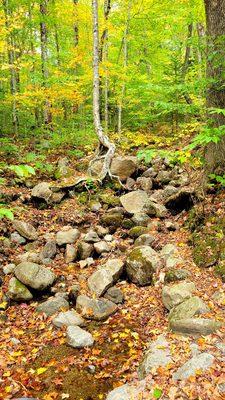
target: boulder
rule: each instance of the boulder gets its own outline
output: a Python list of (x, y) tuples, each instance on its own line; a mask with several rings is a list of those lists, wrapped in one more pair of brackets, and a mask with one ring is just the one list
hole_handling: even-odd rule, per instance
[(194, 283), (184, 283), (186, 282), (178, 284), (171, 286), (165, 286), (162, 291), (162, 300), (165, 307), (169, 310), (186, 300), (192, 297), (192, 293), (196, 290), (195, 285)]
[(78, 326), (69, 326), (67, 329), (67, 344), (75, 348), (89, 347), (93, 345), (94, 343), (94, 339), (92, 335), (88, 332), (82, 329)]
[(87, 296), (83, 295), (79, 295), (77, 299), (76, 308), (79, 313), (85, 318), (98, 321), (102, 321), (107, 319), (110, 315), (114, 314), (117, 310), (117, 306), (112, 302), (106, 299), (92, 299)]
[(138, 186), (140, 189), (145, 191), (146, 192), (150, 192), (152, 188), (153, 184), (152, 179), (149, 177), (139, 177), (136, 182)]
[(113, 278), (111, 274), (107, 270), (103, 269), (99, 269), (99, 270), (95, 272), (89, 277), (88, 282), (89, 290), (90, 288), (91, 292), (95, 294), (99, 297), (103, 295), (106, 291), (107, 289), (113, 285)]
[(53, 194), (52, 190), (50, 188), (50, 184), (47, 182), (42, 182), (38, 184), (32, 189), (31, 195), (34, 199), (35, 198), (43, 200), (48, 204), (51, 202)]
[(85, 325), (85, 322), (83, 318), (74, 310), (67, 310), (69, 311), (61, 312), (52, 320), (53, 325), (60, 328), (64, 326), (81, 326)]
[(46, 301), (37, 306), (36, 311), (41, 313), (45, 313), (47, 316), (51, 316), (58, 312), (62, 310), (68, 310), (69, 308), (69, 304), (67, 300), (60, 296), (56, 296), (58, 297), (52, 297), (50, 298)]
[(208, 335), (217, 331), (222, 325), (221, 323), (212, 319), (192, 318), (183, 318), (185, 319), (177, 320), (171, 320), (170, 323), (170, 329), (174, 332), (186, 335), (192, 335), (203, 336)]
[(165, 282), (170, 283), (170, 282), (174, 282), (184, 280), (192, 275), (190, 273), (188, 270), (182, 269), (171, 269), (167, 271), (166, 270), (165, 277)]
[(8, 287), (7, 296), (11, 299), (15, 301), (28, 301), (32, 299), (33, 297), (32, 293), (28, 290), (28, 288), (17, 279), (13, 277), (13, 278), (10, 279)]
[(96, 231), (91, 230), (87, 232), (83, 239), (84, 242), (91, 243), (95, 243), (100, 241), (101, 240), (98, 235)]
[(145, 213), (137, 213), (133, 215), (132, 220), (133, 221), (135, 225), (143, 226), (144, 227), (148, 225), (149, 220), (149, 216)]
[(29, 240), (35, 240), (38, 238), (38, 234), (36, 229), (29, 223), (22, 221), (18, 220), (14, 220), (13, 222), (13, 226), (20, 235), (25, 238)]
[(185, 188), (181, 188), (178, 192), (167, 198), (164, 204), (165, 204), (166, 208), (170, 211), (172, 215), (176, 215), (180, 213), (181, 211), (185, 210), (189, 210), (194, 204), (194, 200), (196, 199), (195, 190), (192, 188), (187, 187)]
[(19, 281), (20, 281), (24, 284), (34, 289), (41, 290), (43, 290), (52, 285), (54, 281), (56, 278), (55, 274), (50, 270), (43, 266), (30, 262), (24, 262), (16, 266), (15, 271), (15, 275)]
[(109, 253), (111, 250), (112, 249), (111, 244), (107, 243), (109, 242), (104, 241), (100, 241), (96, 243), (94, 243), (94, 248), (97, 254), (100, 255), (105, 253)]
[(86, 259), (90, 258), (94, 250), (94, 248), (93, 244), (88, 243), (81, 241), (80, 241), (77, 246), (77, 255), (78, 259), (82, 260), (86, 260)]
[(102, 215), (101, 220), (102, 224), (107, 226), (115, 228), (115, 229), (120, 227), (122, 223), (123, 219), (123, 215), (121, 213), (117, 213), (111, 212), (109, 213), (105, 213), (107, 214)]
[(56, 170), (54, 175), (56, 179), (60, 179), (70, 177), (73, 173), (72, 169), (69, 166), (69, 160), (65, 157), (63, 157), (58, 160), (58, 161)]
[(14, 271), (16, 267), (16, 265), (12, 263), (10, 264), (8, 264), (3, 267), (3, 271), (5, 275), (11, 274), (15, 272)]
[(169, 364), (172, 363), (172, 360), (168, 343), (163, 335), (160, 336), (160, 337), (151, 344), (149, 349), (147, 351), (139, 367), (138, 373), (139, 377), (139, 379), (143, 379), (148, 375), (151, 373), (152, 368), (165, 367)]
[(122, 304), (124, 300), (124, 296), (122, 291), (118, 288), (114, 287), (112, 287), (108, 289), (105, 294), (104, 297), (109, 300), (116, 304)]
[(142, 234), (142, 235), (138, 237), (135, 241), (134, 245), (136, 246), (134, 247), (143, 246), (151, 246), (155, 240), (156, 239), (153, 235), (149, 234)]
[(170, 313), (169, 314), (169, 321), (182, 319), (187, 318), (191, 318), (195, 316), (209, 312), (209, 308), (206, 305), (199, 297), (195, 296), (193, 296), (180, 304), (171, 309)]
[(175, 267), (181, 264), (183, 261), (182, 257), (180, 255), (178, 250), (176, 246), (172, 244), (166, 244), (162, 249), (160, 253), (162, 258), (164, 259), (166, 265), (166, 269), (170, 269)]
[(150, 178), (154, 178), (157, 176), (157, 172), (156, 169), (155, 169), (152, 167), (149, 168), (144, 172), (142, 176), (145, 177)]
[(60, 231), (56, 234), (56, 243), (60, 246), (67, 244), (74, 244), (78, 238), (79, 238), (80, 234), (79, 230), (75, 228), (75, 229), (64, 230)]
[(168, 212), (166, 208), (163, 204), (160, 204), (149, 199), (148, 200), (144, 206), (144, 207), (143, 211), (150, 216), (154, 216), (160, 218), (165, 218)]
[(107, 289), (111, 287), (119, 278), (123, 271), (123, 267), (124, 263), (119, 259), (113, 259), (107, 261), (106, 265), (95, 272), (89, 277), (88, 281), (88, 285), (91, 292), (95, 294), (99, 297), (105, 293)]
[(146, 204), (148, 200), (148, 196), (146, 192), (142, 190), (138, 190), (126, 194), (120, 197), (120, 201), (122, 205), (127, 212), (131, 214), (136, 214), (144, 211), (144, 207)]
[(142, 381), (137, 383), (133, 386), (128, 384), (121, 385), (123, 386), (118, 387), (113, 390), (107, 395), (106, 400), (135, 400), (142, 399), (145, 389), (146, 384), (145, 381)]
[(77, 257), (77, 249), (74, 245), (70, 244), (67, 244), (66, 246), (65, 259), (66, 263), (71, 263), (75, 261)]
[(148, 229), (147, 227), (141, 226), (136, 226), (132, 227), (129, 231), (129, 233), (128, 233), (130, 237), (135, 239), (142, 235), (147, 234), (149, 230)]
[(57, 250), (56, 246), (56, 242), (53, 240), (51, 240), (47, 242), (44, 247), (40, 254), (40, 258), (43, 259), (51, 259), (55, 257)]
[(194, 376), (201, 371), (203, 372), (211, 367), (214, 361), (214, 356), (208, 353), (202, 353), (193, 357), (189, 360), (182, 366), (173, 374), (173, 380), (177, 381), (178, 380), (182, 380), (190, 378), (192, 376)]
[(24, 253), (18, 255), (15, 260), (15, 263), (18, 264), (25, 262), (37, 263), (41, 263), (41, 261), (44, 261), (40, 259), (40, 255), (34, 252), (29, 252), (31, 251)]
[[(135, 172), (137, 168), (137, 160), (135, 157), (129, 156), (118, 156), (113, 158), (112, 162), (110, 167), (112, 175), (118, 176), (122, 182), (123, 182)], [(100, 173), (102, 168), (103, 162), (101, 161), (96, 161), (92, 166), (92, 171), (91, 171), (93, 176), (98, 176)]]
[(141, 286), (147, 285), (152, 283), (153, 277), (154, 272), (158, 269), (162, 268), (163, 265), (160, 257), (155, 250), (154, 250), (149, 246), (140, 246), (142, 247), (137, 247), (132, 250), (128, 256), (126, 262), (126, 272), (129, 278), (132, 282), (137, 284)]
[(10, 235), (10, 238), (12, 242), (17, 244), (20, 245), (21, 245), (26, 243), (26, 239), (19, 234), (20, 233), (14, 232)]

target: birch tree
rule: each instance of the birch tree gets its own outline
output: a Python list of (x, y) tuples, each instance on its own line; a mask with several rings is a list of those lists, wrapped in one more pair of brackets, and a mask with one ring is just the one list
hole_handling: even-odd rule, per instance
[(91, 174), (91, 166), (95, 161), (102, 160), (103, 162), (102, 166), (101, 171), (98, 177), (101, 182), (107, 175), (112, 176), (110, 170), (111, 163), (115, 152), (115, 146), (110, 140), (106, 133), (105, 135), (101, 122), (100, 115), (100, 85), (99, 64), (100, 60), (99, 53), (99, 29), (98, 6), (98, 0), (92, 0), (93, 31), (93, 112), (95, 131), (97, 135), (99, 140), (99, 144), (96, 155), (94, 159), (90, 164), (89, 169)]

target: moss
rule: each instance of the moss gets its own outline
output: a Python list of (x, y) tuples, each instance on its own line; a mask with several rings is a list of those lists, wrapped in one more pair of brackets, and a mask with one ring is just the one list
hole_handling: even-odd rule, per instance
[(116, 197), (113, 192), (114, 191), (106, 191), (108, 192), (101, 193), (99, 196), (100, 201), (101, 201), (109, 206), (114, 207), (120, 205), (120, 202), (119, 197)]
[(141, 226), (136, 226), (132, 228), (131, 228), (129, 232), (129, 236), (135, 239), (144, 234), (148, 233), (148, 228)]
[(215, 270), (216, 275), (220, 276), (223, 282), (225, 282), (225, 261), (222, 261), (216, 266), (214, 272)]
[(123, 220), (122, 227), (125, 229), (130, 229), (134, 227), (134, 222), (130, 219), (127, 218)]
[(77, 199), (80, 204), (87, 204), (89, 200), (89, 194), (87, 192), (83, 192), (77, 195)]
[(172, 269), (168, 271), (167, 271), (165, 275), (165, 282), (169, 283), (170, 282), (180, 281), (185, 279), (190, 276), (190, 275), (189, 271), (182, 269)]
[(221, 244), (220, 239), (216, 237), (215, 233), (213, 234), (209, 233), (202, 231), (204, 232), (199, 232), (192, 235), (193, 243), (193, 258), (195, 263), (200, 267), (209, 267), (215, 264), (218, 260), (220, 256), (220, 248)]
[(103, 225), (116, 227), (116, 228), (120, 227), (122, 223), (123, 217), (120, 213), (108, 213), (104, 215), (103, 215), (101, 219), (101, 221), (103, 224)]

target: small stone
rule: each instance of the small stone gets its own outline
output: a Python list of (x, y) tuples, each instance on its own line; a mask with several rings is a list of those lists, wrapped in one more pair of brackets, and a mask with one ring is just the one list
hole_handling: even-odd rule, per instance
[(194, 283), (181, 283), (171, 286), (165, 286), (162, 291), (162, 297), (163, 303), (168, 310), (170, 310), (175, 306), (192, 297), (192, 293), (196, 290), (195, 285)]
[(89, 207), (91, 211), (96, 213), (100, 211), (102, 207), (101, 203), (97, 201), (93, 201), (95, 200), (91, 201), (89, 204)]
[(95, 226), (95, 229), (97, 233), (99, 236), (99, 237), (103, 237), (109, 233), (109, 228), (104, 227), (100, 225), (96, 225), (98, 226)]
[(113, 240), (113, 236), (109, 234), (108, 234), (104, 237), (104, 241), (108, 242), (112, 242)]
[(179, 225), (171, 221), (165, 221), (165, 225), (166, 229), (168, 229), (170, 231), (175, 231), (179, 229)]
[(146, 192), (150, 192), (152, 188), (153, 184), (152, 179), (149, 177), (139, 177), (136, 182), (139, 188), (145, 191)]
[(88, 282), (89, 290), (90, 288), (91, 292), (95, 294), (99, 297), (104, 294), (109, 287), (113, 285), (113, 278), (111, 274), (107, 270), (103, 269), (99, 269), (99, 270), (95, 272), (89, 277)]
[(101, 240), (96, 232), (92, 230), (88, 231), (90, 232), (87, 232), (83, 239), (84, 242), (91, 243), (95, 243), (100, 241)]
[(145, 205), (143, 211), (150, 216), (155, 216), (159, 218), (165, 218), (168, 212), (165, 206), (161, 204), (155, 202), (149, 199), (148, 200)]
[(84, 330), (77, 326), (69, 326), (67, 329), (67, 343), (71, 346), (75, 348), (89, 347), (93, 345), (94, 343), (94, 339), (92, 335), (88, 332)]
[(14, 232), (13, 232), (10, 237), (11, 241), (20, 245), (24, 244), (26, 243), (26, 239), (19, 234), (20, 233)]
[(144, 172), (142, 176), (151, 178), (155, 178), (157, 175), (157, 171), (152, 167), (149, 168)]
[(114, 287), (110, 287), (106, 292), (104, 296), (105, 298), (116, 304), (122, 304), (124, 300), (124, 296), (122, 291), (118, 288)]
[(63, 297), (57, 296), (59, 297), (54, 297), (50, 298), (46, 301), (37, 306), (36, 311), (42, 313), (42, 312), (46, 314), (47, 316), (51, 316), (57, 312), (61, 311), (62, 310), (68, 310), (69, 308), (69, 304), (67, 300), (66, 301)]
[(47, 182), (42, 182), (38, 184), (32, 189), (31, 196), (38, 199), (45, 200), (45, 201), (47, 204), (51, 202), (52, 197), (53, 193), (50, 188), (50, 184)]
[(214, 356), (208, 353), (202, 353), (198, 355), (193, 357), (177, 370), (173, 375), (173, 380), (182, 380), (190, 378), (191, 376), (195, 376), (198, 371), (204, 371), (210, 368), (212, 365), (214, 361)]
[(64, 326), (83, 326), (85, 323), (83, 318), (74, 310), (67, 310), (69, 311), (61, 312), (54, 318), (52, 322), (55, 326), (60, 328)]
[(67, 244), (74, 244), (79, 237), (80, 235), (80, 233), (78, 229), (69, 229), (69, 230), (62, 231), (64, 230), (58, 232), (56, 235), (56, 241), (59, 246), (61, 246)]
[(35, 228), (29, 223), (27, 223), (23, 221), (18, 220), (14, 220), (13, 223), (13, 225), (14, 227), (21, 236), (29, 240), (35, 240), (38, 238), (38, 234)]
[(8, 287), (7, 296), (11, 299), (15, 301), (28, 301), (32, 299), (33, 297), (32, 293), (28, 290), (28, 288), (17, 279), (13, 277), (13, 278), (10, 279)]
[(97, 243), (94, 243), (94, 248), (97, 253), (98, 254), (100, 255), (104, 253), (108, 253), (110, 252), (112, 248), (111, 247), (108, 243), (104, 241), (101, 241)]

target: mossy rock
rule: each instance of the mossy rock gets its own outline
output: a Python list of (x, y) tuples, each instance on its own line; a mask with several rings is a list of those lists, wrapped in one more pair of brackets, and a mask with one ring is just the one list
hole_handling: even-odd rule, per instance
[(99, 196), (99, 200), (103, 202), (102, 203), (112, 207), (118, 206), (120, 205), (120, 201), (118, 197), (114, 195), (115, 194), (111, 191), (106, 192), (102, 193)]
[(225, 260), (221, 261), (215, 268), (214, 270), (216, 274), (216, 275), (220, 276), (223, 282), (225, 282)]
[(119, 228), (121, 226), (123, 219), (123, 218), (122, 214), (118, 213), (106, 213), (101, 217), (101, 221), (104, 226), (111, 226), (115, 228)]
[(190, 277), (190, 272), (184, 269), (172, 269), (168, 271), (167, 271), (165, 275), (165, 282), (170, 283), (170, 282), (174, 282), (184, 280), (189, 277)]
[(215, 233), (213, 233), (213, 234), (202, 231), (202, 232), (195, 233), (192, 235), (193, 245), (193, 259), (197, 266), (205, 268), (212, 266), (216, 264), (220, 257), (221, 247), (221, 241), (220, 239), (216, 237)]
[(131, 219), (127, 218), (123, 220), (122, 227), (125, 229), (129, 229), (133, 228), (135, 224), (134, 223)]
[(135, 239), (136, 239), (140, 236), (144, 234), (148, 233), (148, 228), (141, 226), (136, 226), (132, 228), (129, 231), (129, 236)]

